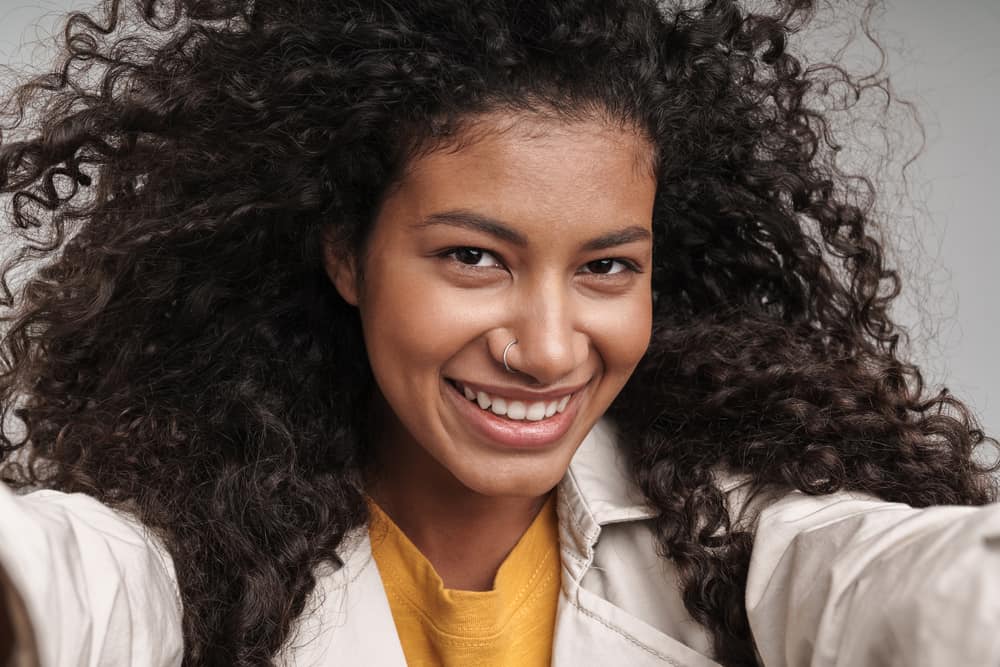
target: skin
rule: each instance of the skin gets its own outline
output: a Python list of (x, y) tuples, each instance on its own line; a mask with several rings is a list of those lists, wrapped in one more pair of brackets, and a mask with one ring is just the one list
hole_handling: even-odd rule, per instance
[[(565, 473), (578, 446), (624, 385), (647, 348), (651, 331), (651, 222), (655, 187), (650, 144), (636, 133), (599, 120), (566, 122), (497, 112), (474, 120), (453, 145), (413, 159), (384, 199), (362, 257), (344, 256), (331, 246), (326, 257), (328, 274), (343, 298), (359, 308), (367, 350), (379, 392), (375, 402), (377, 476), (368, 492), (430, 561), (449, 589), (490, 590), (497, 570)], [(486, 385), (513, 396), (577, 389), (572, 419), (564, 435), (540, 446), (513, 447), (488, 437), (472, 425), (449, 381)], [(454, 221), (427, 223), (436, 216), (456, 210), (488, 217), (507, 231), (499, 235)], [(624, 232), (625, 241), (600, 249), (585, 247), (589, 241)], [(517, 372), (508, 374), (502, 363), (503, 348), (516, 337), (507, 359)]]
[(0, 665), (8, 665), (20, 667), (37, 667), (40, 663), (32, 627), (25, 604), (5, 570), (0, 566)]

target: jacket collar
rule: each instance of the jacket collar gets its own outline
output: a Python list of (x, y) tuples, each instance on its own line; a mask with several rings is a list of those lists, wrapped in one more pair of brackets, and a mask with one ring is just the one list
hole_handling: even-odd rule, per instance
[[(615, 523), (644, 520), (654, 518), (657, 512), (647, 504), (646, 499), (638, 488), (629, 470), (617, 427), (607, 416), (598, 421), (579, 447), (559, 488), (560, 492), (585, 509), (586, 522), (601, 526)], [(724, 493), (729, 494), (749, 481), (750, 477), (718, 465), (713, 471), (715, 485)]]
[[(558, 486), (558, 508), (562, 540), (575, 546), (588, 563), (602, 526), (610, 524), (653, 519), (658, 512), (649, 505), (629, 472), (617, 427), (609, 417), (603, 417), (594, 425), (577, 450), (564, 477)], [(717, 487), (727, 494), (744, 485), (749, 478), (720, 468), (715, 475)], [(342, 562), (346, 561), (362, 540), (360, 535), (368, 530), (362, 526), (345, 540), (338, 554)]]
[(612, 421), (605, 417), (598, 421), (584, 440), (572, 460), (566, 476), (560, 486), (560, 491), (582, 505), (590, 521), (600, 526), (614, 523), (650, 519), (657, 514), (648, 504), (629, 473), (624, 453), (619, 443), (618, 430)]
[(603, 526), (615, 523), (646, 520), (656, 516), (656, 511), (649, 506), (629, 475), (623, 451), (619, 445), (617, 429), (612, 421), (603, 417), (592, 429), (578, 449), (558, 489), (558, 511), (561, 549), (564, 564), (571, 578), (578, 581), (593, 563), (594, 549)]
[[(558, 487), (560, 534), (565, 560), (574, 578), (580, 578), (592, 562), (593, 552), (603, 526), (618, 523), (648, 520), (656, 517), (658, 512), (649, 505), (630, 473), (618, 430), (613, 421), (605, 417), (597, 422), (578, 449), (565, 476)], [(713, 472), (715, 485), (726, 495), (733, 517), (742, 519), (749, 498), (747, 494), (749, 476), (719, 466)]]
[[(588, 566), (602, 525), (651, 519), (657, 514), (647, 503), (628, 472), (624, 455), (619, 444), (617, 427), (605, 416), (596, 423), (577, 450), (566, 474), (558, 486), (558, 510), (560, 526), (560, 539), (564, 547), (571, 547)], [(343, 540), (337, 554), (341, 565), (352, 559), (362, 561), (371, 555), (365, 552), (367, 528), (363, 526), (356, 529)]]

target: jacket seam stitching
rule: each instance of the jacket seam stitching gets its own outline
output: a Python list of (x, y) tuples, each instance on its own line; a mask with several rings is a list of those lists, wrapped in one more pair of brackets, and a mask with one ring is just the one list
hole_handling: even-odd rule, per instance
[(569, 602), (583, 614), (623, 637), (630, 643), (646, 652), (659, 658), (674, 667), (683, 667), (683, 665), (670, 657), (656, 650), (637, 639), (617, 626), (605, 620), (598, 615), (585, 608), (574, 600), (570, 599)]

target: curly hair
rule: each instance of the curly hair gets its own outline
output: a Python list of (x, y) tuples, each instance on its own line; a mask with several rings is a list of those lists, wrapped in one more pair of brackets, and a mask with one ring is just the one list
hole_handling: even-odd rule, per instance
[[(730, 0), (673, 6), (654, 0), (576, 0), (525, 2), (494, 0), (313, 0), (104, 0), (103, 11), (69, 15), (60, 66), (17, 87), (7, 106), (8, 128), (26, 134), (0, 146), (0, 192), (10, 195), (12, 231), (28, 244), (4, 264), (0, 442), (5, 482), (85, 493), (132, 512), (162, 538), (174, 560), (184, 607), (185, 665), (270, 665), (314, 589), (316, 565), (333, 559), (344, 534), (367, 521), (360, 480), (368, 459), (364, 415), (373, 386), (356, 311), (338, 297), (321, 266), (325, 234), (362, 249), (377, 205), (408, 159), (454, 137), (464, 119), (500, 108), (572, 119), (597, 114), (639, 128), (657, 150), (653, 337), (648, 352), (609, 413), (619, 424), (637, 483), (659, 515), (654, 528), (661, 553), (679, 567), (687, 610), (713, 634), (717, 659), (728, 665), (756, 664), (743, 598), (754, 528), (734, 522), (713, 474), (721, 467), (746, 475), (754, 492), (776, 486), (818, 495), (849, 488), (916, 505), (989, 502), (996, 494), (986, 467), (971, 454), (986, 439), (969, 410), (946, 392), (929, 393), (916, 366), (899, 357), (900, 334), (888, 313), (900, 279), (886, 264), (870, 204), (871, 184), (840, 173), (828, 121), (814, 101), (835, 87), (849, 103), (871, 86), (889, 91), (881, 78), (855, 79), (834, 64), (806, 67), (786, 43), (813, 10), (812, 0), (786, 0), (772, 13), (751, 11)], [(32, 269), (14, 289), (8, 278)]]

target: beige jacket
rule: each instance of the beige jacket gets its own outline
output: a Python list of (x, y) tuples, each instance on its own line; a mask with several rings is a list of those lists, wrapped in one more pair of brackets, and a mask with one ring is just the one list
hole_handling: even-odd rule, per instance
[[(769, 504), (760, 513), (745, 599), (761, 662), (769, 667), (790, 665), (935, 667), (1000, 665), (1000, 505), (981, 508), (943, 507), (921, 510), (848, 493), (810, 498), (794, 491)], [(66, 667), (106, 665), (164, 666), (181, 664), (181, 606), (170, 559), (140, 525), (87, 497), (47, 491), (16, 497), (0, 486), (0, 561), (23, 599), (35, 632), (42, 665)], [(581, 446), (557, 492), (563, 576), (553, 648), (553, 666), (562, 667), (597, 665), (699, 667), (714, 665), (707, 633), (684, 610), (672, 565), (657, 555), (649, 525), (652, 514), (625, 474), (610, 424), (601, 421)], [(335, 666), (402, 667), (405, 663), (365, 529), (344, 540), (340, 566), (325, 568), (297, 629), (278, 656), (283, 664), (304, 667)], [(742, 509), (740, 480), (721, 479), (735, 513)]]

